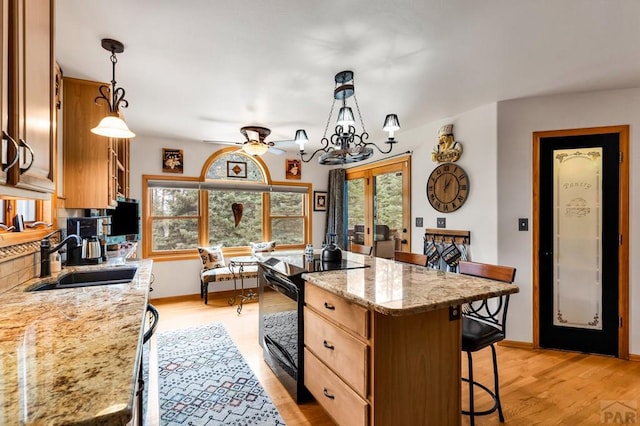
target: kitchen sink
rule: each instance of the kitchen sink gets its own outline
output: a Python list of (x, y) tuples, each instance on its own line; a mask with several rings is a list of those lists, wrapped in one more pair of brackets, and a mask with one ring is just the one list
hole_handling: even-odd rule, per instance
[(118, 268), (71, 272), (61, 275), (54, 281), (48, 281), (42, 282), (28, 288), (27, 292), (38, 291), (73, 288), (127, 283), (131, 281), (136, 274), (137, 268), (128, 267), (126, 268)]

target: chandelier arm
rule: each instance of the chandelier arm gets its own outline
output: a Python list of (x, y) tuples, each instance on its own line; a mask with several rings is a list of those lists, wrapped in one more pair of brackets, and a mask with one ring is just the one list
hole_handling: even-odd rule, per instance
[(321, 142), (323, 146), (312, 153), (311, 156), (306, 159), (305, 160), (304, 156), (306, 153), (303, 148), (300, 151), (300, 156), (302, 161), (306, 163), (310, 162), (315, 156), (317, 154), (321, 152), (329, 152), (333, 150), (334, 150), (334, 148), (329, 146), (329, 140), (325, 137), (321, 140)]
[(364, 143), (363, 146), (372, 146), (376, 148), (379, 152), (383, 154), (387, 154), (390, 153), (393, 148), (393, 145), (399, 141), (393, 140), (388, 140), (384, 142), (385, 144), (389, 145), (388, 150), (383, 150), (374, 143)]
[(128, 101), (124, 98), (126, 93), (124, 88), (121, 87), (116, 89), (113, 92), (113, 112), (117, 113), (119, 111), (119, 107), (122, 106), (123, 108), (127, 108), (128, 106)]
[(95, 98), (94, 101), (95, 104), (99, 104), (99, 101), (102, 100), (106, 102), (109, 107), (109, 111), (112, 112), (112, 103), (109, 97), (109, 86), (105, 85), (100, 85), (99, 90), (100, 95)]

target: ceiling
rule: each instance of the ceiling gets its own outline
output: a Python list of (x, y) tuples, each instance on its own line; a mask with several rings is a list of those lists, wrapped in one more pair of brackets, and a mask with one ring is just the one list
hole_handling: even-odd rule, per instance
[[(139, 135), (197, 141), (206, 139), (241, 141), (240, 126), (259, 125), (272, 129), (271, 140), (292, 139), (297, 128), (305, 128), (312, 142), (321, 140), (333, 98), (334, 74), (345, 69), (354, 70), (357, 99), (372, 141), (383, 140), (382, 124), (386, 113), (397, 112), (403, 131), (500, 100), (571, 92), (640, 87), (640, 2), (633, 0), (482, 0), (384, 0), (314, 1), (272, 0), (266, 1), (178, 0), (57, 0), (56, 5), (56, 57), (66, 76), (109, 82), (111, 78), (110, 54), (99, 45), (102, 38), (113, 38), (125, 43), (125, 52), (119, 55), (116, 70), (117, 87), (124, 87), (130, 105), (124, 112), (130, 128)], [(395, 136), (402, 143), (402, 129)]]

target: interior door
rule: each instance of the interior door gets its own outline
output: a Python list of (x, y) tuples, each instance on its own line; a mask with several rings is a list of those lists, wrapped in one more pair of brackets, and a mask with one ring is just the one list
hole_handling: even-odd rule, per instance
[(543, 347), (620, 356), (620, 348), (621, 302), (620, 285), (621, 231), (624, 227), (621, 221), (621, 158), (620, 133), (607, 133), (539, 136), (538, 243), (539, 346)]

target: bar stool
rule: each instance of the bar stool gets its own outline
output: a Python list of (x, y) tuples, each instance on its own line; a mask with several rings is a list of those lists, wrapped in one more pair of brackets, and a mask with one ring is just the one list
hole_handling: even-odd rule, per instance
[[(500, 400), (496, 350), (494, 344), (504, 339), (506, 332), (506, 321), (509, 299), (509, 294), (499, 297), (473, 302), (462, 307), (462, 350), (467, 353), (468, 361), (468, 378), (461, 379), (469, 384), (469, 410), (462, 410), (462, 414), (470, 415), (470, 425), (475, 425), (475, 416), (489, 414), (498, 411), (500, 423), (505, 421)], [(516, 269), (511, 267), (464, 261), (459, 261), (459, 272), (462, 274), (492, 279), (508, 283), (513, 283), (515, 277)], [(491, 390), (486, 386), (473, 380), (473, 367), (472, 354), (489, 346), (491, 347), (494, 373), (494, 391)], [(474, 404), (474, 385), (488, 393), (492, 397), (494, 404), (490, 409), (476, 412)]]

